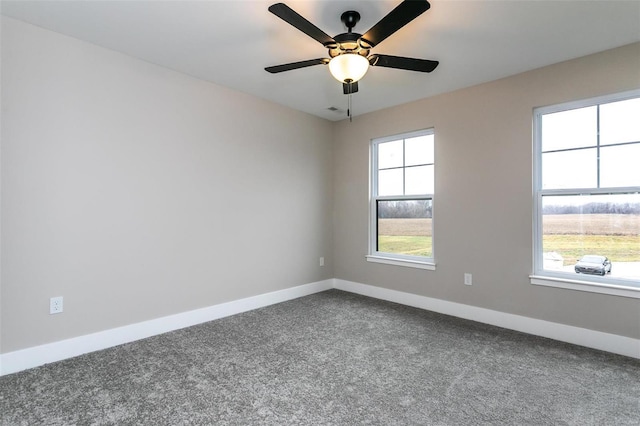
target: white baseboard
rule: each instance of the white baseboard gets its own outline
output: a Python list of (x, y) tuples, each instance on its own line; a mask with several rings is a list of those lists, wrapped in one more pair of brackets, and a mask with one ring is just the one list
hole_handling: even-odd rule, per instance
[(0, 355), (0, 376), (24, 370), (45, 364), (73, 357), (179, 329), (278, 303), (327, 290), (333, 288), (333, 279), (317, 282), (273, 292), (164, 317), (51, 343), (3, 354)]
[(0, 376), (20, 371), (126, 343), (278, 303), (334, 288), (375, 298), (484, 323), (543, 337), (640, 359), (640, 340), (622, 336), (561, 324), (423, 296), (337, 279), (329, 279), (208, 307), (77, 337), (8, 353), (0, 354)]
[(531, 318), (458, 303), (441, 300), (364, 284), (335, 279), (334, 288), (392, 302), (458, 317), (543, 337), (640, 359), (640, 340), (632, 338)]

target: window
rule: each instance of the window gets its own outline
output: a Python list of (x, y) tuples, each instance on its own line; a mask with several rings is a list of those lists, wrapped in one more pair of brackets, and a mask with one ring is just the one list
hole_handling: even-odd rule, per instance
[(640, 119), (640, 90), (581, 102), (535, 109), (534, 116), (535, 165), (534, 169), (535, 221), (534, 274), (531, 281), (536, 284), (552, 285), (583, 290), (640, 297)]
[(432, 236), (433, 226), (434, 169), (434, 133), (432, 129), (372, 140), (372, 148), (370, 224), (370, 247), (368, 260), (378, 262), (429, 269), (434, 269)]

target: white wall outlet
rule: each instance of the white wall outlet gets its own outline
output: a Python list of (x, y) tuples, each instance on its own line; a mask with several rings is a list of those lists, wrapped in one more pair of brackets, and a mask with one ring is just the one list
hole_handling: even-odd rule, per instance
[(464, 284), (469, 286), (472, 285), (472, 274), (470, 273), (465, 273), (464, 276)]
[(50, 314), (55, 314), (62, 313), (63, 311), (63, 297), (61, 296), (59, 297), (52, 297), (50, 300)]
[(319, 266), (324, 266), (325, 260), (324, 262), (324, 257), (320, 257), (319, 260)]

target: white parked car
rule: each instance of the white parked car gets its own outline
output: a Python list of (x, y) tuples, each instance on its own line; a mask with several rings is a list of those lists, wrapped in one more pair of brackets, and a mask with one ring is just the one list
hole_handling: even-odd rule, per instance
[(604, 256), (596, 255), (585, 255), (576, 263), (575, 268), (575, 273), (580, 273), (601, 275), (603, 276), (611, 272), (612, 265), (608, 258)]

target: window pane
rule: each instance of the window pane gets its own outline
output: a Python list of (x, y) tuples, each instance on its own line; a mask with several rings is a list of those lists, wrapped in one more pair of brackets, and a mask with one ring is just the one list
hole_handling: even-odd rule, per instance
[(434, 193), (434, 166), (417, 166), (405, 168), (405, 195), (432, 194)]
[(602, 147), (600, 151), (600, 161), (601, 187), (632, 186), (640, 186), (640, 142), (638, 144), (615, 146)]
[[(603, 271), (608, 276), (636, 280), (640, 280), (640, 194), (551, 196), (544, 196), (542, 201), (542, 223), (543, 269), (554, 270), (577, 274), (601, 275)], [(585, 256), (602, 256), (611, 262), (610, 269), (608, 265), (598, 266), (598, 259), (584, 259), (589, 261), (578, 262)]]
[(431, 233), (432, 225), (431, 221), (432, 203), (434, 188), (434, 137), (430, 129), (419, 133), (406, 134), (380, 140), (374, 140), (371, 145), (374, 161), (372, 174), (374, 178), (371, 186), (373, 190), (371, 204), (374, 222), (370, 224), (371, 234), (370, 254), (383, 253), (387, 257), (403, 261), (410, 257), (415, 261), (433, 256)]
[(395, 141), (383, 143), (378, 144), (378, 169), (383, 169), (403, 166), (403, 140), (398, 140), (400, 141)]
[(597, 187), (597, 150), (594, 148), (562, 152), (546, 153), (542, 154), (542, 189), (587, 188), (592, 188)]
[(428, 164), (434, 164), (434, 135), (425, 135), (420, 137), (405, 139), (405, 166)]
[(548, 151), (581, 147), (595, 146), (597, 143), (597, 106), (583, 108), (542, 115), (542, 152)]
[(640, 98), (627, 100), (600, 105), (600, 143), (604, 145), (609, 144), (640, 141)]
[(378, 195), (382, 196), (393, 195), (403, 195), (403, 168), (398, 169), (382, 170), (378, 171)]
[(405, 200), (401, 201), (377, 201), (377, 251), (381, 252), (406, 255), (432, 257), (432, 200)]

